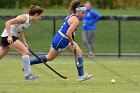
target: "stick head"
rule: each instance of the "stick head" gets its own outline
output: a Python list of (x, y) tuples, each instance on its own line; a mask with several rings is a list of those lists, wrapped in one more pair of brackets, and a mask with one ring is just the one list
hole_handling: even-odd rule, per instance
[(64, 76), (63, 79), (67, 79), (68, 78)]

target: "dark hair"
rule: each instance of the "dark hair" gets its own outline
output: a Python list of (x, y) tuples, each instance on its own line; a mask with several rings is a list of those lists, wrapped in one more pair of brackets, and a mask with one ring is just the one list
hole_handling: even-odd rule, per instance
[(85, 5), (81, 5), (79, 0), (73, 0), (70, 5), (69, 10), (70, 13), (76, 13), (76, 9), (77, 7), (81, 7)]
[(32, 16), (36, 14), (36, 13), (40, 15), (42, 12), (43, 14), (43, 9), (41, 7), (33, 5), (34, 6), (31, 6), (28, 12), (30, 16), (31, 15)]

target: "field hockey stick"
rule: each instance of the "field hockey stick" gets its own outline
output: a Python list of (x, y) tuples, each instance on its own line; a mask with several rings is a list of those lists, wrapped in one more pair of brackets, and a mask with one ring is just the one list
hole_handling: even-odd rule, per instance
[[(76, 66), (77, 66), (77, 58), (76, 49), (74, 47), (74, 54)], [(74, 35), (72, 35), (73, 41), (75, 40)], [(72, 45), (73, 45), (73, 44), (72, 43)]]
[(74, 49), (74, 52), (75, 62), (77, 66), (77, 60), (76, 49)]
[(47, 62), (45, 62), (40, 58), (32, 51), (29, 49), (28, 49), (31, 53), (43, 63), (50, 69), (59, 76), (64, 79), (68, 79), (67, 78), (66, 76), (63, 76), (52, 68), (47, 64), (45, 63)]

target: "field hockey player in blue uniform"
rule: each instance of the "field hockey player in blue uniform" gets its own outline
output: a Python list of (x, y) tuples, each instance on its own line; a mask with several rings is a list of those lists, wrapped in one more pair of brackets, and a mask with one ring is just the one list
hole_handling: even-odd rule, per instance
[[(49, 55), (44, 55), (40, 56), (41, 59), (45, 61), (45, 62), (50, 61), (57, 57), (61, 52), (65, 48), (74, 53), (74, 49), (76, 50), (76, 54), (78, 63), (77, 62), (78, 77), (79, 75), (78, 80), (80, 82), (86, 80), (92, 77), (92, 75), (85, 73), (84, 72), (83, 64), (82, 51), (79, 46), (78, 46), (76, 42), (74, 42), (73, 37), (75, 32), (78, 27), (79, 21), (79, 17), (83, 17), (86, 11), (86, 9), (82, 4), (81, 6), (80, 1), (76, 0), (72, 2), (71, 1), (70, 8), (70, 15), (67, 16), (64, 21), (62, 25), (61, 26), (61, 27), (54, 37), (52, 41), (51, 48), (48, 54)], [(36, 59), (32, 59), (30, 62), (31, 65), (41, 63), (39, 60), (40, 59), (34, 58)]]
[[(33, 80), (38, 79), (38, 77), (40, 76), (31, 74), (30, 67), (30, 60), (28, 48), (28, 43), (27, 45), (26, 40), (24, 34), (24, 30), (30, 27), (30, 25), (31, 21), (40, 20), (42, 15), (43, 9), (38, 6), (33, 6), (29, 9), (29, 13), (28, 14), (24, 14), (20, 15), (15, 18), (11, 19), (7, 21), (6, 20), (5, 27), (5, 28), (2, 34), (1, 33), (1, 38), (0, 55), (0, 59), (1, 59), (7, 54), (10, 49), (11, 48), (21, 53), (22, 55), (22, 62), (25, 74), (25, 80)], [(19, 37), (21, 37), (21, 40), (19, 40)]]

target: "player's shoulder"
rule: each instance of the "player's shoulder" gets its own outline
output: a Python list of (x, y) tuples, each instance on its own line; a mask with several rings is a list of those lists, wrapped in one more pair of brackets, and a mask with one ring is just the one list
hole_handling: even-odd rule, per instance
[(79, 19), (75, 16), (73, 16), (69, 18), (68, 22), (73, 23), (79, 24), (77, 23), (79, 23)]
[(94, 9), (90, 9), (90, 12), (98, 12)]
[(94, 15), (95, 14), (100, 15), (100, 14), (97, 10), (93, 9), (92, 10), (91, 8), (90, 13)]
[(79, 20), (78, 16), (74, 15), (70, 18), (75, 21), (79, 21)]
[(79, 20), (79, 19), (78, 15), (74, 14), (72, 14), (71, 17), (72, 17)]
[(24, 21), (25, 20), (27, 19), (27, 14), (20, 14), (22, 15), (18, 15), (16, 18)]

